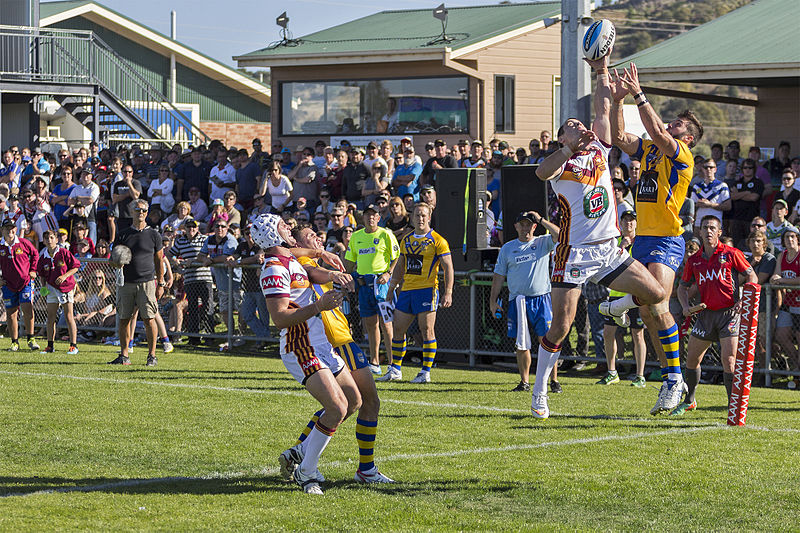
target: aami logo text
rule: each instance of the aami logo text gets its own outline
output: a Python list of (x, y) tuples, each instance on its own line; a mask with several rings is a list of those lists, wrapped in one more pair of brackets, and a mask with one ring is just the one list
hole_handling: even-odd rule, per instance
[(301, 362), (301, 368), (305, 371), (306, 371), (312, 368), (319, 367), (321, 366), (319, 361), (317, 357), (315, 356), (305, 361)]
[(715, 280), (720, 281), (726, 281), (727, 279), (725, 270), (719, 269), (721, 270), (713, 270), (704, 274), (703, 272), (699, 272), (698, 281), (699, 284), (710, 282)]
[(283, 285), (282, 276), (265, 276), (261, 280), (262, 289), (272, 289), (282, 287)]

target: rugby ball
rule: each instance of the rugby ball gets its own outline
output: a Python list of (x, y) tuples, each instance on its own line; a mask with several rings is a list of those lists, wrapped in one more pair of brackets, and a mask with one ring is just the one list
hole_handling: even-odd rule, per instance
[(615, 28), (612, 22), (607, 19), (602, 19), (595, 22), (589, 27), (584, 36), (582, 44), (583, 53), (586, 58), (590, 60), (596, 60), (602, 58), (610, 52), (615, 42)]
[(131, 263), (132, 257), (132, 252), (127, 246), (123, 245), (115, 245), (111, 252), (111, 262), (121, 265), (126, 265)]

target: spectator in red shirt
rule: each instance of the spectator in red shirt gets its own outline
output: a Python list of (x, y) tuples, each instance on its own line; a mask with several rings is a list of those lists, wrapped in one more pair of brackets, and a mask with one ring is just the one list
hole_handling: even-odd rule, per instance
[(692, 315), (689, 303), (689, 289), (696, 282), (703, 307), (696, 318), (688, 344), (685, 377), (688, 388), (685, 400), (669, 414), (675, 416), (682, 415), (687, 411), (696, 409), (695, 391), (701, 375), (700, 364), (711, 343), (718, 342), (721, 346), (724, 383), (729, 397), (731, 392), (740, 313), (738, 298), (739, 279), (734, 278), (734, 271), (741, 275), (746, 283), (758, 283), (757, 276), (741, 251), (720, 242), (721, 222), (713, 215), (706, 215), (701, 221), (700, 235), (703, 245), (699, 251), (687, 259), (678, 290), (678, 297), (685, 317)]
[(74, 275), (80, 268), (80, 263), (69, 250), (59, 245), (57, 233), (51, 230), (44, 231), (43, 238), (46, 247), (43, 251), (36, 269), (47, 289), (46, 299), (47, 307), (47, 346), (41, 354), (54, 353), (54, 344), (59, 306), (63, 309), (66, 319), (70, 345), (67, 355), (74, 355), (78, 354), (77, 341), (77, 330), (73, 306), (76, 282)]
[(26, 326), (28, 347), (32, 350), (40, 349), (33, 336), (34, 328), (34, 316), (32, 304), (33, 298), (33, 280), (36, 276), (36, 271), (39, 255), (32, 243), (26, 239), (18, 237), (16, 231), (16, 224), (10, 219), (5, 219), (2, 224), (2, 241), (0, 241), (0, 269), (2, 273), (0, 280), (7, 317), (7, 329), (12, 341), (9, 351), (19, 351), (18, 332), (18, 314), (21, 307)]

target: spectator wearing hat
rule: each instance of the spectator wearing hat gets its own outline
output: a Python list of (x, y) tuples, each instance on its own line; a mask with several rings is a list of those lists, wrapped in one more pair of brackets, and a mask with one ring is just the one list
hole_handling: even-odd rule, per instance
[(434, 155), (426, 163), (422, 171), (421, 178), (421, 183), (435, 185), (437, 171), (442, 168), (457, 168), (458, 164), (455, 158), (447, 153), (447, 145), (445, 141), (441, 139), (434, 140)]
[(362, 201), (366, 205), (374, 204), (380, 192), (386, 189), (389, 185), (389, 181), (386, 174), (386, 169), (381, 163), (379, 159), (374, 159), (370, 165), (371, 171), (371, 175), (365, 182), (362, 191)]
[(767, 239), (774, 245), (775, 253), (779, 253), (783, 251), (782, 237), (784, 232), (790, 229), (796, 230), (796, 228), (786, 220), (788, 212), (788, 205), (786, 201), (782, 199), (777, 199), (772, 206), (772, 220), (766, 226), (765, 231)]
[(379, 147), (374, 141), (370, 141), (367, 146), (365, 159), (364, 160), (365, 164), (371, 169), (373, 168), (375, 163), (378, 162), (382, 168), (381, 178), (385, 179), (388, 173), (388, 163), (379, 153)]
[(709, 169), (703, 164), (702, 173), (702, 180), (694, 185), (691, 190), (690, 197), (695, 204), (696, 210), (694, 232), (695, 236), (700, 237), (700, 222), (706, 215), (712, 215), (718, 218), (721, 228), (723, 219), (723, 212), (731, 210), (731, 201), (729, 188), (727, 184), (715, 178), (715, 169), (711, 165)]
[(485, 168), (486, 162), (483, 157), (483, 143), (479, 140), (475, 140), (471, 143), (470, 152), (468, 156), (461, 160), (460, 167), (465, 168)]
[(313, 161), (315, 150), (309, 147), (304, 147), (301, 152), (301, 157), (297, 164), (287, 176), (292, 183), (292, 199), (295, 203), (301, 197), (305, 197), (310, 211), (313, 212), (318, 204), (319, 186), (320, 188), (319, 172), (317, 167)]
[[(531, 360), (530, 349), (534, 345), (531, 330), (540, 339), (549, 329), (552, 318), (552, 308), (550, 298), (551, 288), (549, 266), (549, 257), (558, 238), (559, 228), (534, 211), (526, 211), (519, 214), (516, 218), (514, 226), (518, 234), (518, 238), (506, 243), (501, 247), (494, 270), (490, 300), (490, 310), (493, 315), (500, 310), (500, 293), (504, 282), (508, 280), (509, 296), (507, 313), (508, 337), (515, 339), (515, 344), (520, 382), (512, 391), (530, 392), (529, 375)], [(544, 225), (551, 235), (534, 236), (534, 232), (538, 224)], [(561, 392), (557, 377), (553, 376), (552, 392)]]
[(417, 159), (413, 146), (409, 145), (403, 148), (403, 163), (396, 167), (392, 182), (396, 195), (402, 197), (407, 194), (411, 194), (415, 202), (419, 199), (420, 177), (424, 169)]
[(320, 139), (315, 142), (314, 149), (314, 153), (313, 162), (320, 172), (321, 174), (327, 162), (326, 160), (325, 153), (327, 145), (323, 140)]
[(224, 203), (222, 199), (217, 199), (212, 202), (211, 211), (210, 217), (208, 221), (208, 233), (212, 234), (218, 222), (222, 221), (227, 223), (229, 221), (227, 212), (225, 212)]
[[(185, 231), (176, 238), (170, 250), (170, 254), (182, 272), (184, 281), (184, 290), (187, 297), (186, 318), (187, 332), (197, 334), (213, 331), (212, 319), (214, 307), (211, 269), (197, 259), (206, 241), (206, 237), (201, 234), (197, 222), (191, 218), (184, 223)], [(200, 338), (196, 336), (190, 336), (188, 344), (195, 345), (200, 343)]]
[[(399, 154), (403, 154), (408, 147), (413, 147), (413, 143), (411, 137), (406, 136), (401, 139), (400, 144), (398, 151)], [(423, 162), (421, 158), (417, 155), (415, 155), (415, 160), (419, 163), (421, 168), (423, 166)], [(433, 148), (432, 143), (428, 143), (431, 144), (431, 149)]]
[(232, 163), (228, 160), (227, 151), (222, 149), (217, 152), (216, 165), (210, 170), (209, 181), (211, 186), (210, 197), (211, 201), (219, 198), (223, 198), (225, 193), (233, 190), (236, 184), (236, 169)]
[(189, 200), (188, 191), (193, 187), (197, 187), (203, 200), (208, 202), (209, 186), (209, 177), (212, 166), (211, 164), (203, 160), (203, 155), (200, 148), (193, 148), (190, 157), (190, 161), (185, 164), (181, 165), (177, 172), (176, 191), (176, 198), (182, 200)]
[(430, 205), (432, 217), (437, 204), (437, 196), (435, 188), (431, 185), (426, 185), (421, 188), (420, 195), (420, 201)]
[(351, 153), (351, 160), (343, 171), (343, 196), (349, 202), (355, 203), (358, 208), (362, 208), (364, 205), (362, 198), (362, 193), (366, 180), (370, 178), (372, 171), (364, 162), (365, 153), (362, 149), (356, 148)]
[(24, 169), (22, 173), (23, 176), (38, 176), (43, 175), (49, 177), (51, 169), (51, 167), (47, 160), (44, 156), (40, 147), (35, 147), (30, 156), (30, 162)]
[(434, 142), (427, 142), (424, 147), (426, 154), (427, 152), (427, 158), (425, 159), (429, 159), (435, 157), (435, 147)]

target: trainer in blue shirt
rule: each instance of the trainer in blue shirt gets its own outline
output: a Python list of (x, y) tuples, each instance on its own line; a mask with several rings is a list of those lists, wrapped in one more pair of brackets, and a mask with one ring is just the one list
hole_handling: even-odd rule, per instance
[[(499, 253), (494, 273), (491, 291), (491, 312), (496, 314), (500, 307), (498, 300), (504, 281), (508, 279), (509, 301), (507, 316), (508, 336), (515, 339), (516, 354), (521, 381), (514, 391), (530, 391), (529, 374), (531, 359), (530, 351), (532, 343), (529, 327), (532, 327), (537, 337), (541, 338), (549, 330), (552, 317), (549, 257), (555, 246), (559, 232), (559, 228), (533, 211), (525, 211), (516, 216), (515, 227), (519, 238), (504, 244)], [(538, 224), (542, 224), (551, 234), (534, 237), (534, 232)], [(553, 374), (551, 388), (552, 392), (561, 392), (561, 387), (557, 380), (557, 374)]]
[(397, 166), (394, 173), (392, 182), (396, 191), (396, 196), (401, 198), (406, 194), (413, 194), (415, 202), (419, 201), (419, 179), (423, 169), (421, 164), (417, 160), (413, 146), (408, 146), (404, 147), (403, 158), (403, 164)]

